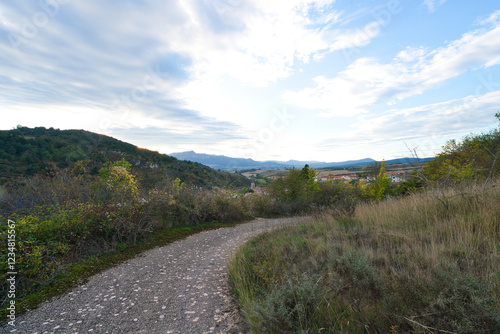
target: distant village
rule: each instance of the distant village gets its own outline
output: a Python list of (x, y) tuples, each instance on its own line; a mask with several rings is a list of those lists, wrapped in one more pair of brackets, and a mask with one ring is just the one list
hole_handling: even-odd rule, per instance
[[(322, 182), (326, 182), (330, 180), (345, 181), (345, 182), (356, 181), (360, 181), (369, 183), (375, 180), (377, 176), (371, 176), (361, 177), (357, 174), (335, 175), (327, 174), (329, 175), (321, 175), (326, 172), (321, 172), (317, 179), (317, 180)], [(392, 184), (398, 184), (407, 180), (410, 176), (405, 173), (399, 172), (387, 172), (387, 174), (391, 179)]]
[[(353, 173), (349, 174), (345, 174), (335, 175), (330, 171), (321, 171), (316, 178), (316, 182), (323, 182), (334, 181), (345, 182), (358, 181), (366, 183), (372, 182), (376, 180), (376, 175), (361, 176)], [(390, 177), (392, 185), (398, 185), (399, 183), (407, 181), (411, 177), (408, 173), (402, 172), (385, 172)], [(259, 195), (263, 195), (267, 194), (265, 187), (261, 187), (257, 186), (255, 182), (251, 182), (251, 189), (253, 193)], [(278, 176), (270, 176), (270, 178), (274, 178)]]

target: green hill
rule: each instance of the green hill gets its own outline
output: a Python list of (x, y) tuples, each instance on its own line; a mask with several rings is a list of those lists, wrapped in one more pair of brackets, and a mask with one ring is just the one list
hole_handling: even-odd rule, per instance
[(77, 163), (86, 167), (93, 174), (97, 174), (99, 169), (108, 161), (116, 161), (123, 158), (132, 164), (134, 173), (143, 187), (149, 188), (166, 176), (180, 180), (197, 186), (209, 188), (216, 186), (221, 187), (234, 187), (249, 186), (249, 180), (238, 174), (217, 171), (201, 164), (185, 161), (181, 161), (173, 157), (153, 151), (139, 148), (133, 145), (108, 136), (82, 130), (63, 130), (41, 127), (31, 128), (18, 126), (15, 130), (0, 130), (0, 183), (16, 178), (42, 173), (49, 174), (54, 167), (61, 168), (74, 168)]

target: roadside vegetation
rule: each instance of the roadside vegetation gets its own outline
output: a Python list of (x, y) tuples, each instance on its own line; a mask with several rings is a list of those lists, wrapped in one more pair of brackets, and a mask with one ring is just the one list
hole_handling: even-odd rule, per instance
[[(202, 230), (240, 222), (249, 219), (241, 199), (231, 191), (217, 188), (206, 190), (182, 183), (179, 179), (166, 179), (154, 188), (148, 190), (142, 189), (131, 171), (131, 164), (123, 159), (118, 161), (106, 163), (97, 176), (82, 172), (78, 168), (71, 170), (54, 168), (50, 177), (38, 175), (17, 180), (4, 186), (4, 193), (0, 202), (2, 224), (0, 230), (1, 302), (7, 301), (8, 283), (6, 279), (9, 271), (7, 246), (9, 234), (8, 221), (15, 222), (15, 243), (16, 303), (18, 315), (48, 298), (63, 292), (96, 272), (116, 263), (118, 259), (125, 259), (138, 254), (146, 249), (164, 244)], [(2, 306), (2, 320), (6, 319), (3, 315), (7, 308)]]
[(311, 182), (306, 169), (293, 172), (271, 185), (271, 193), (282, 203), (293, 203), (293, 207), (308, 205), (336, 204), (324, 207), (314, 223), (263, 234), (240, 248), (229, 267), (230, 278), (241, 306), (255, 333), (500, 333), (500, 187), (498, 160), (500, 153), (500, 131), (485, 134), (468, 136), (461, 143), (449, 142), (442, 153), (414, 173), (415, 178), (395, 188), (387, 182), (382, 163), (376, 181), (365, 187), (353, 182), (325, 192), (321, 184)]
[(500, 184), (496, 180), (486, 189), (476, 185), (450, 187), (443, 191), (447, 201), (447, 208), (434, 199), (432, 194), (426, 191), (395, 199), (358, 205), (352, 215), (343, 216), (334, 211), (320, 214), (315, 223), (289, 228), (259, 236), (240, 249), (230, 266), (230, 276), (243, 309), (255, 333), (436, 333), (442, 331), (457, 333), (500, 333)]
[(250, 180), (238, 174), (217, 171), (200, 164), (178, 160), (169, 156), (137, 147), (110, 137), (81, 130), (62, 130), (40, 127), (34, 129), (19, 126), (14, 130), (0, 131), (0, 313), (2, 323), (6, 319), (9, 284), (7, 280), (9, 253), (15, 253), (16, 291), (16, 315), (56, 295), (64, 292), (93, 274), (123, 259), (135, 256), (145, 250), (202, 230), (239, 222), (248, 218), (240, 200), (232, 193), (250, 184)]

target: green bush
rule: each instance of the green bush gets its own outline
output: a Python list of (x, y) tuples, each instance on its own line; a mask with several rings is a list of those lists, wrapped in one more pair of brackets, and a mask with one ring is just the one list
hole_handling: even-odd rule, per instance
[(270, 197), (271, 196), (262, 196), (252, 195), (252, 196), (247, 197), (250, 215), (257, 217), (272, 217), (287, 216), (292, 215), (295, 211), (292, 204), (287, 204)]
[(181, 226), (205, 223), (208, 222), (220, 222), (224, 223), (242, 221), (248, 217), (246, 203), (238, 196), (233, 192), (217, 188), (210, 190), (193, 189), (183, 184), (177, 179), (158, 188), (150, 191), (145, 204), (154, 219), (166, 222), (170, 226)]
[(296, 333), (299, 329), (313, 328), (315, 320), (315, 314), (319, 306), (322, 302), (321, 277), (313, 276), (311, 277), (304, 273), (301, 277), (295, 278), (289, 277), (263, 297), (262, 302), (255, 303), (250, 312), (259, 325), (253, 330), (263, 333)]

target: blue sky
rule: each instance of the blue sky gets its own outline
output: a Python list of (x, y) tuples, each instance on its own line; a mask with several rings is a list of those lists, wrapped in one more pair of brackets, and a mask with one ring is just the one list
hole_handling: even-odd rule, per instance
[(196, 152), (266, 160), (300, 160), (339, 161), (364, 158), (387, 159), (409, 156), (407, 147), (416, 148), (421, 156), (433, 156), (447, 140), (494, 129), (498, 123), (493, 114), (500, 111), (500, 5), (495, 1), (437, 0), (393, 0), (389, 1), (305, 0), (272, 1), (266, 0), (85, 0), (27, 0), (0, 2), (0, 129), (11, 129), (17, 125), (53, 127), (63, 129), (83, 129), (109, 135), (142, 147), (168, 153), (192, 150)]

